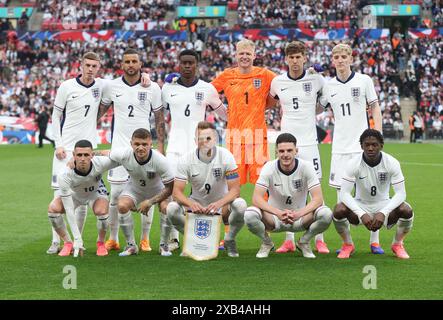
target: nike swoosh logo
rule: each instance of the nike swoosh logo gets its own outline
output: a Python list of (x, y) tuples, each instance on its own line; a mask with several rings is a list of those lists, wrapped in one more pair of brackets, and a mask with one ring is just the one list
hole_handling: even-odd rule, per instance
[(282, 184), (274, 184), (274, 186), (282, 186)]
[(333, 97), (338, 94), (336, 93), (334, 94), (332, 94), (331, 97)]
[(199, 175), (200, 174), (194, 174), (196, 175), (192, 175), (192, 177), (195, 177)]
[(79, 96), (72, 96), (72, 99), (74, 99), (78, 97)]
[(171, 97), (177, 96), (179, 94), (171, 94)]
[(284, 91), (288, 89), (289, 88), (281, 88), (281, 91)]
[(230, 83), (231, 86), (237, 84), (235, 83)]
[(124, 94), (118, 94), (120, 95), (116, 94), (116, 97), (119, 97), (123, 95)]
[(359, 179), (365, 179), (366, 177), (367, 176), (363, 177), (359, 177)]

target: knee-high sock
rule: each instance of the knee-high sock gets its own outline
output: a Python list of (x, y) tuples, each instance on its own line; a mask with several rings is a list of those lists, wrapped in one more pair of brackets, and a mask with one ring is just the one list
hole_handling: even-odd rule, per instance
[(109, 225), (108, 221), (109, 215), (107, 214), (105, 215), (97, 216), (97, 223), (98, 237), (97, 241), (100, 242), (104, 242)]
[(167, 214), (164, 214), (160, 213), (160, 221), (161, 231), (160, 244), (165, 244), (167, 243), (169, 238), (170, 238), (170, 234), (173, 227), (171, 223), (168, 219), (166, 215)]
[(149, 237), (153, 219), (154, 215), (154, 211), (155, 207), (153, 206), (150, 208), (147, 215), (141, 215), (141, 240), (149, 240)]
[(109, 208), (109, 219), (110, 235), (109, 239), (112, 240), (119, 242), (118, 236), (119, 226), (119, 221), (118, 208), (117, 206), (118, 202), (118, 198), (120, 195), (124, 187), (124, 184), (111, 184), (111, 192)]
[(72, 242), (72, 240), (67, 230), (66, 225), (63, 218), (61, 214), (57, 213), (48, 213), (48, 217), (53, 229), (61, 239), (65, 242)]
[(327, 206), (322, 206), (315, 211), (314, 216), (314, 221), (309, 227), (304, 234), (300, 239), (300, 243), (308, 243), (316, 235), (323, 232), (328, 228), (331, 223), (332, 219), (332, 212)]
[(260, 238), (264, 243), (271, 244), (272, 242), (270, 238), (265, 229), (265, 224), (261, 221), (262, 217), (261, 211), (258, 208), (254, 207), (248, 207), (245, 212), (244, 217), (245, 223), (247, 226), (250, 232), (251, 232)]
[(236, 198), (231, 204), (231, 211), (228, 219), (230, 228), (229, 227), (229, 232), (225, 234), (225, 240), (234, 240), (236, 236), (245, 223), (244, 220), (244, 215), (247, 205), (246, 201), (245, 200), (241, 198)]
[(339, 219), (333, 218), (334, 224), (337, 231), (342, 238), (345, 243), (351, 244), (353, 243), (352, 238), (350, 232), (350, 224), (348, 220), (346, 218), (338, 220)]
[(60, 243), (60, 237), (55, 229), (52, 226), (52, 242), (55, 243)]
[(184, 213), (182, 208), (178, 203), (174, 202), (170, 202), (167, 207), (166, 211), (167, 213), (167, 217), (172, 225), (173, 225), (175, 229), (182, 233), (184, 232), (185, 218)]
[(370, 234), (370, 244), (373, 243), (380, 243), (379, 240), (379, 231), (381, 230), (376, 230), (378, 231), (371, 231)]
[(406, 219), (400, 218), (397, 223), (397, 228), (393, 243), (403, 243), (403, 240), (408, 232), (412, 229), (414, 216), (410, 217), (412, 218)]
[(80, 233), (83, 233), (85, 223), (86, 215), (87, 217), (88, 206), (86, 205), (80, 205), (82, 206), (78, 206), (75, 210), (75, 214), (77, 225), (79, 229)]
[(127, 244), (130, 245), (135, 245), (134, 228), (134, 223), (133, 218), (131, 212), (128, 212), (124, 214), (119, 213), (118, 215), (119, 219), (119, 223), (122, 230), (126, 239)]
[(179, 240), (179, 231), (173, 227), (172, 227), (169, 238), (171, 240), (175, 239)]

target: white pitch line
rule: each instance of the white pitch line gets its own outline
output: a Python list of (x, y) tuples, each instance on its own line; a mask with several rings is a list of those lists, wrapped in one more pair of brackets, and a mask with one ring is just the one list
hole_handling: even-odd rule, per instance
[(426, 166), (430, 166), (443, 167), (443, 163), (427, 163), (411, 162), (399, 162), (403, 165), (409, 165)]

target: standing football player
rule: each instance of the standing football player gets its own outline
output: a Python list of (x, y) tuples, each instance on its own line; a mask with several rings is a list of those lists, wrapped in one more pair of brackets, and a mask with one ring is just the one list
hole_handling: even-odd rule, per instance
[[(377, 96), (372, 79), (367, 75), (352, 71), (351, 67), (353, 60), (351, 46), (344, 44), (337, 44), (332, 51), (332, 61), (336, 69), (336, 77), (328, 81), (323, 88), (320, 100), (321, 106), (326, 107), (329, 103), (333, 112), (335, 121), (332, 148), (331, 168), (329, 181), (329, 185), (337, 190), (337, 203), (341, 203), (340, 194), (340, 186), (345, 168), (345, 164), (351, 160), (360, 157), (361, 150), (358, 139), (365, 129), (369, 127), (367, 111), (367, 105), (371, 110), (375, 125), (375, 129), (382, 132), (382, 118)], [(370, 242), (370, 248), (372, 253), (377, 254), (385, 253), (379, 244), (379, 230), (375, 232), (371, 231)]]
[[(128, 49), (123, 53), (122, 66), (124, 74), (121, 78), (114, 79), (107, 85), (103, 95), (101, 108), (99, 116), (105, 113), (107, 109), (113, 104), (114, 116), (112, 130), (112, 143), (111, 150), (122, 148), (126, 148), (130, 143), (131, 136), (134, 131), (139, 128), (145, 128), (150, 131), (150, 120), (151, 111), (154, 115), (157, 136), (158, 150), (164, 154), (164, 136), (165, 130), (163, 109), (161, 99), (161, 90), (157, 83), (151, 82), (150, 86), (146, 88), (141, 86), (141, 71), (142, 63), (138, 52), (134, 49)], [(109, 250), (119, 250), (118, 233), (119, 224), (118, 219), (118, 208), (117, 210), (118, 199), (128, 179), (128, 172), (121, 166), (110, 171), (108, 175), (108, 180), (111, 185), (111, 194), (109, 214), (110, 218), (110, 236), (105, 246)], [(141, 251), (152, 251), (149, 242), (149, 235), (153, 218), (154, 207), (152, 207), (150, 212), (146, 215), (142, 215), (142, 228), (140, 246)]]
[[(294, 41), (285, 46), (285, 61), (288, 66), (288, 72), (280, 75), (276, 77), (272, 80), (270, 94), (274, 99), (279, 100), (282, 110), (281, 131), (285, 133), (290, 133), (297, 138), (298, 158), (311, 162), (320, 181), (322, 177), (322, 171), (318, 144), (316, 124), (316, 110), (322, 110), (321, 106), (317, 107), (317, 101), (325, 82), (324, 78), (318, 73), (312, 74), (305, 71), (304, 65), (307, 61), (305, 44), (299, 41)], [(275, 251), (278, 253), (295, 252), (294, 233), (286, 232), (286, 239), (280, 247)], [(329, 253), (329, 249), (324, 241), (322, 232), (315, 237), (315, 247), (319, 253)]]

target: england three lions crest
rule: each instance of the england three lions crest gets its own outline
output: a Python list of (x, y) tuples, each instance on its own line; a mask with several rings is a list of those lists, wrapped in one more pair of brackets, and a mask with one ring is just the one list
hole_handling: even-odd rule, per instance
[(257, 89), (259, 89), (260, 88), (262, 84), (262, 80), (260, 79), (253, 79), (253, 86)]
[(388, 174), (387, 172), (379, 172), (378, 174), (378, 178), (380, 183), (385, 183), (387, 182)]
[(212, 173), (214, 178), (218, 181), (222, 176), (222, 169), (220, 168), (214, 168), (213, 170), (212, 168)]
[(352, 88), (351, 89), (351, 97), (352, 97), (354, 101), (358, 101), (360, 97), (360, 88), (358, 87), (354, 87)]
[(195, 92), (195, 99), (198, 100), (196, 101), (201, 103), (204, 99), (204, 92)]
[(147, 98), (147, 93), (145, 92), (138, 92), (138, 99), (140, 102), (140, 104), (144, 104), (146, 102)]
[(92, 91), (92, 95), (93, 97), (96, 101), (99, 100), (100, 96), (100, 89), (98, 88), (93, 88)]
[(310, 94), (312, 91), (312, 82), (306, 82), (304, 83), (303, 84), (303, 90), (306, 94)]
[(195, 220), (194, 229), (195, 235), (200, 239), (204, 239), (208, 237), (210, 235), (211, 231), (211, 227), (212, 221), (204, 219), (197, 219)]
[(294, 189), (297, 189), (295, 190), (300, 191), (302, 189), (303, 183), (302, 185), (302, 180), (300, 179), (296, 179), (298, 180), (292, 180), (292, 182)]

